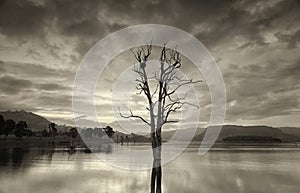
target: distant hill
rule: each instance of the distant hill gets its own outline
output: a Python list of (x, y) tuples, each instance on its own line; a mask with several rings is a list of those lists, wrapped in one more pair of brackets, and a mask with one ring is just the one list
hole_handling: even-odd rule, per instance
[[(221, 142), (222, 141), (227, 138), (232, 140), (226, 140), (228, 141), (232, 141), (237, 140), (241, 138), (245, 140), (245, 141), (249, 141), (251, 139), (256, 139), (256, 141), (269, 140), (271, 141), (279, 139), (283, 142), (287, 142), (300, 141), (300, 128), (289, 127), (281, 128), (276, 128), (268, 126), (250, 126), (230, 125), (224, 125), (218, 137), (217, 141)], [(193, 141), (202, 141), (202, 140), (207, 129), (208, 128), (198, 128), (195, 133), (195, 135), (193, 139)], [(164, 141), (167, 141), (173, 137), (176, 131), (177, 130), (170, 130), (168, 131), (163, 131), (162, 133), (162, 137)], [(175, 140), (177, 139), (172, 139)]]
[[(121, 140), (121, 136), (123, 136), (124, 143), (125, 142), (134, 142), (132, 141), (144, 143), (151, 142), (150, 140), (151, 139), (147, 137), (142, 135), (136, 134), (134, 136), (130, 134), (127, 134), (117, 131), (113, 134), (113, 140), (116, 141), (120, 142)], [(127, 135), (127, 139), (126, 137)]]
[[(289, 134), (291, 133), (284, 132), (280, 129), (267, 126), (248, 126), (228, 125), (224, 125), (218, 137), (217, 141), (223, 141), (223, 139), (232, 137), (243, 136), (254, 136), (265, 137), (266, 139), (269, 137), (280, 139), (283, 142), (289, 142), (298, 140), (299, 138), (295, 135)], [(194, 141), (200, 141), (203, 139), (205, 132), (204, 132), (199, 135), (194, 136)]]
[[(251, 126), (229, 125), (224, 125), (218, 137), (217, 141), (223, 141), (227, 139), (225, 138), (232, 140), (241, 138), (246, 139), (255, 137), (261, 139), (280, 139), (281, 142), (287, 142), (300, 141), (300, 128), (290, 127), (283, 127), (277, 128), (266, 126)], [(50, 121), (43, 117), (33, 113), (22, 110), (20, 111), (0, 111), (0, 115), (1, 115), (6, 119), (13, 119), (16, 123), (20, 121), (26, 121), (29, 128), (35, 131), (45, 129), (47, 129)], [(209, 127), (205, 129), (201, 128), (197, 128), (193, 141), (202, 141), (206, 130), (210, 128)], [(116, 141), (118, 135), (118, 140), (120, 140), (120, 137), (123, 136), (125, 142), (125, 137), (128, 136), (128, 141), (133, 141), (133, 136), (130, 134), (126, 134), (118, 131), (113, 135), (113, 139)], [(149, 135), (143, 135), (135, 134), (135, 142), (150, 142)], [(162, 134), (163, 140), (166, 141), (170, 139), (175, 134), (176, 130), (172, 130), (168, 131), (163, 131)]]
[[(176, 131), (177, 130), (170, 130), (168, 131), (162, 131), (162, 138), (164, 141), (168, 141), (169, 140), (173, 137), (174, 137), (174, 135)], [(195, 132), (195, 135), (194, 136), (200, 135), (205, 129), (203, 128), (197, 128)], [(186, 131), (190, 129), (185, 129)], [(175, 140), (177, 139), (172, 139)]]
[(11, 119), (15, 121), (16, 123), (20, 121), (26, 121), (29, 128), (36, 131), (37, 130), (47, 129), (50, 122), (45, 118), (36, 114), (22, 110), (20, 111), (0, 111), (0, 114), (4, 117), (5, 121), (7, 119)]
[(279, 129), (285, 133), (292, 135), (297, 136), (297, 137), (300, 142), (300, 128), (294, 127), (280, 127)]

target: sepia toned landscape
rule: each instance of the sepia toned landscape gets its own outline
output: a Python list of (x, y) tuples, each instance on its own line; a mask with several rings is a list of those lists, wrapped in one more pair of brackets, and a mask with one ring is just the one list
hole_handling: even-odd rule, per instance
[(80, 1), (64, 0), (0, 0), (0, 193), (146, 193), (298, 193), (300, 177), (300, 78), (300, 2), (296, 0), (266, 0), (199, 1), (167, 0), (131, 1), (91, 0)]

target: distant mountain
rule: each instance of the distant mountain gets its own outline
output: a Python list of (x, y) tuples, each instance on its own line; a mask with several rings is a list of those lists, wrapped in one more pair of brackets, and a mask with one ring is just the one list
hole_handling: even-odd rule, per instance
[(0, 115), (2, 115), (6, 121), (6, 119), (11, 119), (15, 121), (16, 123), (20, 121), (26, 121), (29, 128), (33, 130), (38, 130), (47, 129), (50, 122), (45, 118), (36, 114), (22, 110), (20, 111), (0, 111)]
[[(283, 142), (288, 142), (295, 141), (299, 139), (297, 136), (290, 133), (285, 132), (281, 129), (267, 126), (248, 126), (228, 125), (224, 125), (218, 137), (217, 141), (223, 141), (223, 139), (232, 137), (243, 136), (255, 136), (264, 137), (269, 138), (267, 137), (277, 138), (281, 140)], [(200, 141), (203, 139), (206, 129), (204, 132), (200, 134), (195, 136), (193, 140), (196, 141)], [(209, 128), (210, 127), (206, 128), (209, 129)]]

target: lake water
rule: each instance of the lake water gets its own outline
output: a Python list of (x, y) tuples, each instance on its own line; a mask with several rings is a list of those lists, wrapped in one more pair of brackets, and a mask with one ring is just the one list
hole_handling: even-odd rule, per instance
[[(203, 156), (199, 156), (196, 148), (190, 148), (173, 161), (163, 166), (163, 192), (172, 193), (194, 193), (192, 192), (214, 193), (300, 193), (300, 150), (257, 150), (223, 151), (222, 149), (210, 152)], [(2, 149), (0, 151), (0, 193), (106, 193), (122, 193), (149, 192), (149, 182), (151, 173), (149, 170), (141, 171), (133, 171), (123, 170), (109, 165), (98, 159), (94, 154), (77, 151), (71, 154), (67, 149), (46, 150), (36, 148), (27, 150), (18, 148), (10, 149)]]

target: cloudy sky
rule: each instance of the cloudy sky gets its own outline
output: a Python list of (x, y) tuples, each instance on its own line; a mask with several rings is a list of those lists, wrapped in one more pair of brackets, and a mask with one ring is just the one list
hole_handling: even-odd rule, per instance
[[(229, 124), (286, 126), (300, 126), (299, 112), (300, 102), (300, 1), (282, 1), (278, 0), (264, 1), (243, 0), (239, 1), (170, 1), (166, 0), (140, 1), (98, 1), (88, 0), (82, 1), (60, 0), (17, 0), (13, 1), (4, 0), (0, 2), (0, 110), (27, 110), (41, 115), (59, 124), (74, 124), (72, 109), (72, 94), (74, 78), (78, 67), (83, 57), (92, 46), (107, 35), (113, 32), (126, 27), (139, 24), (162, 24), (176, 27), (192, 34), (206, 46), (216, 60), (222, 72), (226, 87), (227, 99), (227, 112), (225, 122)], [(116, 58), (106, 70), (107, 76), (99, 80), (98, 93), (96, 103), (98, 112), (109, 112), (112, 107), (108, 104), (111, 99), (111, 89), (109, 85), (117, 79), (121, 69), (125, 69), (133, 63), (132, 55), (126, 53)], [(200, 119), (204, 122), (209, 119), (209, 102), (210, 96), (205, 83), (197, 88), (200, 93), (201, 107), (204, 113)], [(110, 112), (101, 118), (102, 122), (109, 124), (116, 123)], [(118, 66), (121, 61), (128, 61), (126, 65), (122, 67)], [(136, 97), (135, 101), (144, 99)]]

